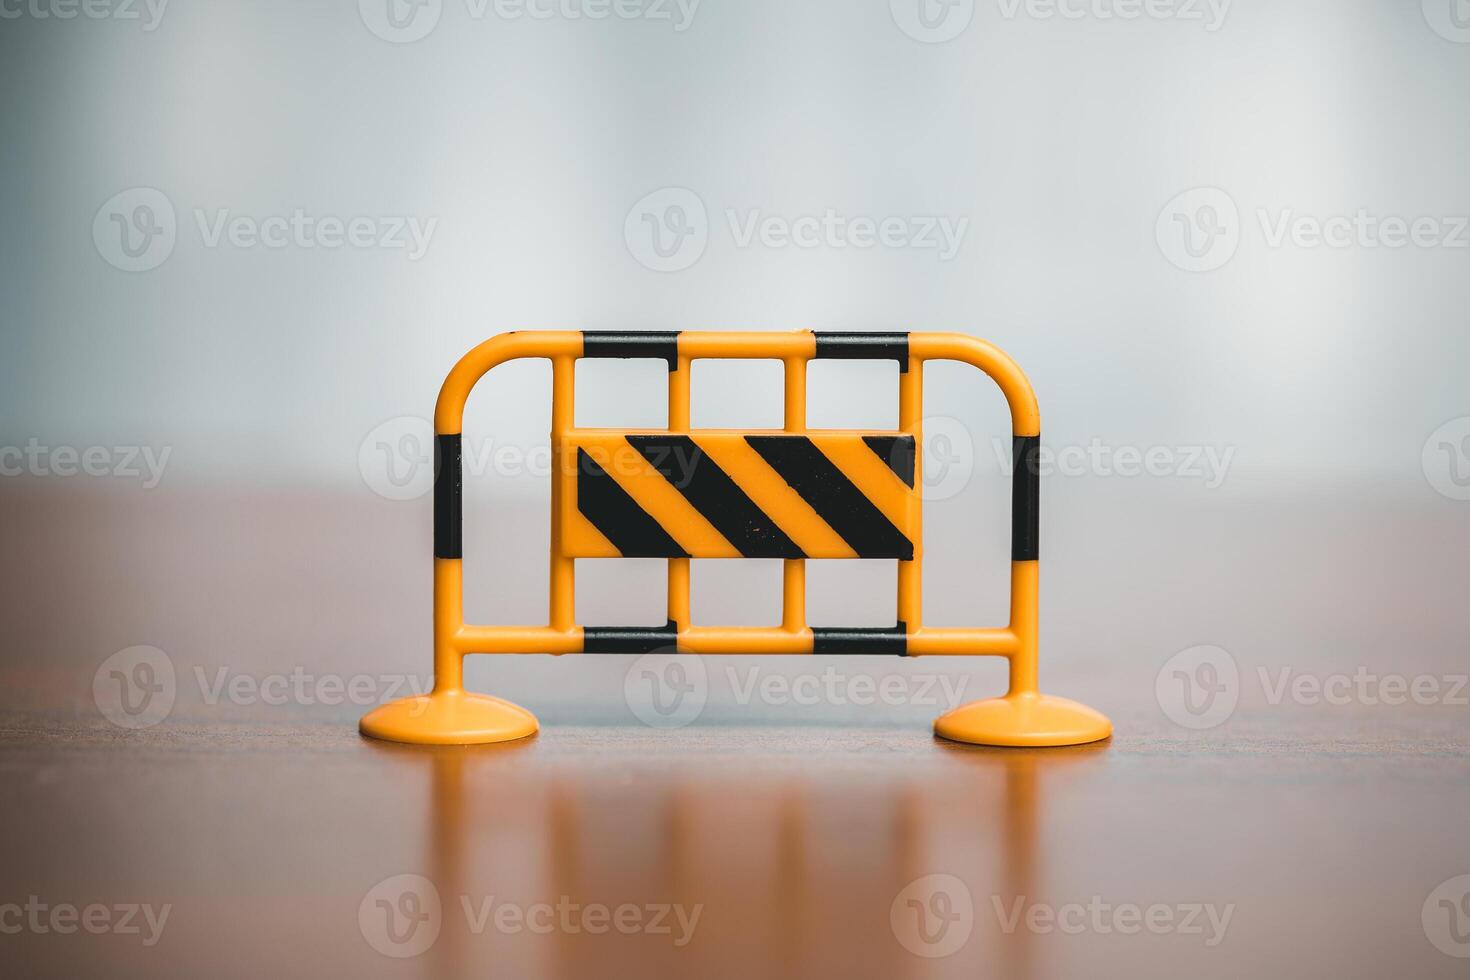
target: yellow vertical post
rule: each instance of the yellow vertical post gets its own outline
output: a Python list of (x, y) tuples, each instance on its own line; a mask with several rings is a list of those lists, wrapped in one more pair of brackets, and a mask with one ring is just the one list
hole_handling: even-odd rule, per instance
[(1011, 562), (1011, 581), (1010, 628), (1016, 637), (1017, 646), (1009, 661), (1009, 695), (1038, 693), (1038, 671), (1039, 649), (1038, 626), (1039, 599), (1038, 594), (1039, 562), (1035, 560)]
[[(688, 629), (691, 624), (690, 597), (691, 566), (689, 558), (670, 558), (667, 567), (667, 614), (677, 633)], [(692, 360), (680, 353), (668, 378), (668, 428), (670, 432), (687, 433), (690, 427), (690, 375)]]
[(567, 432), (574, 427), (575, 356), (564, 355), (552, 357), (551, 456), (552, 460), (551, 505), (552, 523), (549, 579), (549, 626), (555, 631), (570, 631), (574, 626), (575, 560), (565, 555), (560, 540), (560, 522), (554, 518), (561, 512), (562, 500), (568, 481), (574, 477), (577, 461), (568, 452)]
[[(810, 354), (784, 358), (784, 430), (791, 433), (806, 432), (807, 422), (806, 388), (807, 384), (807, 359)], [(783, 606), (782, 629), (791, 633), (799, 633), (806, 629), (806, 568), (804, 559), (784, 559), (783, 564)], [(813, 338), (813, 353), (815, 348), (815, 339)]]
[(456, 640), (463, 621), (462, 559), (434, 558), (433, 613), (434, 682), (432, 690), (436, 693), (462, 691), (463, 654), (458, 648)]
[(923, 361), (911, 357), (908, 370), (899, 375), (899, 429), (914, 438), (914, 488), (919, 500), (913, 504), (912, 542), (913, 560), (898, 562), (898, 582), (897, 617), (908, 634), (916, 633), (922, 627), (922, 586), (921, 575), (923, 546), (922, 523), (923, 396)]

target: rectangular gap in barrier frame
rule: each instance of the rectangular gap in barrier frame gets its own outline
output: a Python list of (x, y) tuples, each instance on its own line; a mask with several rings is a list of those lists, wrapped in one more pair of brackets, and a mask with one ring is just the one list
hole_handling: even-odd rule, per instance
[(889, 559), (827, 559), (806, 561), (807, 623), (812, 626), (831, 627), (893, 627), (897, 620), (897, 561)]
[(703, 626), (778, 626), (782, 619), (782, 598), (783, 562), (778, 559), (696, 559), (691, 561), (691, 616), (694, 623)]
[[(1009, 410), (999, 387), (979, 370), (958, 362), (936, 361), (925, 364), (924, 419), (921, 448), (924, 519), (924, 573), (922, 578), (924, 623), (933, 626), (988, 627), (1008, 622), (1010, 595), (1011, 484), (1010, 475), (1013, 436)], [(1049, 499), (1055, 496), (1055, 484), (1043, 479), (1042, 519), (1047, 520)], [(1043, 550), (1047, 547), (1047, 535), (1042, 531)]]
[(782, 361), (770, 359), (697, 359), (692, 362), (691, 381), (691, 426), (695, 428), (780, 429), (784, 424), (784, 365)]
[(895, 430), (899, 424), (899, 374), (897, 362), (889, 360), (812, 360), (808, 365), (807, 425), (811, 428), (834, 429), (868, 429)]
[(585, 627), (664, 626), (667, 621), (667, 560), (656, 558), (611, 558), (607, 559), (578, 559), (575, 563), (575, 600), (574, 617), (577, 623)]
[[(550, 498), (550, 425), (552, 382), (551, 361), (544, 359), (517, 359), (494, 367), (474, 388), (466, 405), (461, 444), (462, 465), (464, 614), (467, 623), (486, 625), (524, 625), (545, 623), (549, 598)], [(432, 491), (420, 500), (427, 521)]]
[(575, 363), (574, 424), (578, 427), (634, 429), (642, 428), (665, 429), (668, 423), (668, 370), (666, 361), (646, 358), (582, 358)]

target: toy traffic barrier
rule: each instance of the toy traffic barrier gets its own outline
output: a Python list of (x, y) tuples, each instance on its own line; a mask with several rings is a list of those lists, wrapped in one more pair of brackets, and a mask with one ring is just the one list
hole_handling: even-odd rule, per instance
[[(1062, 746), (1096, 741), (1111, 735), (1111, 722), (1092, 708), (1038, 690), (1039, 417), (1034, 391), (1017, 365), (996, 347), (968, 335), (937, 333), (527, 332), (501, 334), (474, 348), (452, 369), (440, 393), (435, 415), (433, 643), (435, 680), (431, 694), (392, 701), (369, 712), (359, 725), (364, 735), (408, 743), (457, 744), (504, 741), (534, 734), (536, 717), (514, 703), (463, 689), (462, 658), (469, 653), (640, 653), (663, 649), (690, 654), (790, 654), (997, 655), (1009, 660), (1008, 693), (961, 706), (935, 720), (935, 733), (956, 741), (999, 746)], [(1010, 622), (1002, 628), (926, 627), (921, 616), (922, 380), (927, 360), (967, 362), (988, 374), (1001, 388), (1012, 416), (1014, 456)], [(552, 362), (550, 600), (546, 625), (508, 626), (469, 625), (463, 620), (461, 434), (464, 407), (472, 387), (494, 366), (518, 358), (547, 358)], [(690, 365), (699, 358), (777, 358), (785, 363), (784, 428), (778, 431), (707, 430), (690, 428)], [(668, 428), (659, 430), (577, 429), (573, 423), (574, 363), (581, 358), (656, 358), (667, 362), (669, 385)], [(807, 430), (806, 362), (826, 358), (896, 360), (900, 371), (898, 431)], [(668, 558), (667, 622), (646, 627), (585, 627), (574, 622), (574, 561), (594, 557)], [(885, 558), (898, 560), (896, 625), (884, 628), (812, 628), (805, 620), (805, 561), (810, 558)], [(774, 627), (695, 626), (690, 621), (690, 558), (783, 558), (783, 623)]]

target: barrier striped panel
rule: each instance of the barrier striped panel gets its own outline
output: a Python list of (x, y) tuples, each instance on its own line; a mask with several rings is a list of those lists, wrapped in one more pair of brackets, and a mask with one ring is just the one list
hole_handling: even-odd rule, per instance
[(916, 441), (910, 434), (848, 431), (793, 433), (710, 430), (696, 432), (572, 430), (560, 455), (576, 474), (560, 503), (561, 550), (567, 557), (744, 558), (877, 558), (913, 560), (919, 525), (919, 497), (914, 487)]

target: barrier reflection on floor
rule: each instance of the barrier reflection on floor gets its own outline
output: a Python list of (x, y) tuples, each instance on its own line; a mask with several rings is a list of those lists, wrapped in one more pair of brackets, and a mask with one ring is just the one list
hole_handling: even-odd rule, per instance
[(890, 767), (815, 772), (732, 751), (711, 756), (621, 750), (614, 731), (604, 747), (609, 763), (591, 776), (584, 757), (573, 767), (535, 740), (480, 747), (411, 747), (364, 743), (429, 772), (422, 862), (442, 898), (443, 930), (422, 961), (426, 977), (478, 973), (575, 977), (631, 973), (715, 976), (847, 974), (858, 976), (1040, 976), (1033, 937), (1022, 928), (1005, 934), (997, 925), (996, 904), (1045, 889), (1046, 782), (1107, 750), (1105, 745), (1063, 750), (1006, 750), (956, 746), (935, 739), (912, 774)]

